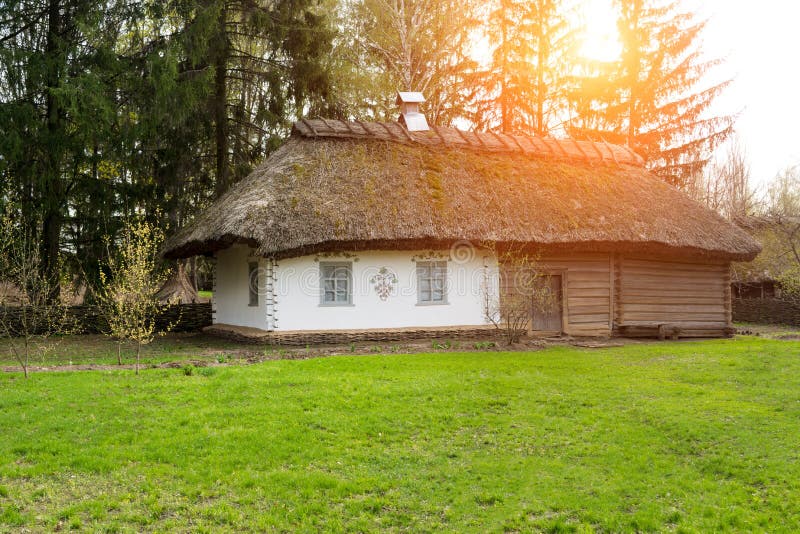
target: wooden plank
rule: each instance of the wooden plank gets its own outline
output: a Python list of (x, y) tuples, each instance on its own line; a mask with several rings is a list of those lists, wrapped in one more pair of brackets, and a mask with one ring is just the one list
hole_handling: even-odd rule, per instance
[(723, 291), (725, 286), (724, 281), (699, 284), (697, 283), (687, 283), (685, 282), (668, 284), (654, 280), (632, 280), (622, 277), (622, 289), (643, 289), (661, 291), (667, 291), (671, 289), (689, 290), (696, 289), (716, 290)]
[(725, 295), (725, 288), (723, 287), (712, 289), (695, 288), (681, 289), (668, 287), (657, 290), (640, 288), (634, 289), (630, 289), (625, 292), (625, 299), (641, 297), (664, 298), (696, 297), (709, 299), (714, 298), (722, 300)]
[(582, 290), (602, 290), (609, 291), (608, 281), (602, 281), (598, 280), (596, 281), (571, 281), (567, 284), (569, 289)]
[[(723, 328), (726, 326), (724, 322), (720, 321), (711, 320), (707, 321), (682, 321), (675, 324), (680, 324), (681, 327), (686, 328)], [(629, 321), (624, 324), (632, 326), (643, 325), (649, 325), (653, 323), (653, 321)]]
[(720, 271), (725, 270), (725, 264), (703, 264), (689, 263), (652, 261), (648, 262), (640, 261), (632, 261), (628, 260), (623, 263), (622, 267), (625, 269), (655, 269), (671, 271), (689, 272)]
[(660, 272), (658, 271), (633, 271), (625, 270), (625, 276), (629, 276), (632, 278), (656, 278), (664, 280), (689, 281), (707, 282), (717, 280), (723, 281), (725, 277), (725, 273), (701, 273), (693, 274)]
[(571, 306), (598, 305), (608, 306), (608, 297), (584, 297), (582, 296), (578, 297), (574, 296), (574, 292), (569, 298), (569, 302)]
[(585, 298), (600, 298), (604, 300), (609, 300), (610, 292), (609, 288), (581, 288), (570, 285), (567, 287), (570, 291), (569, 297), (571, 301), (574, 297)]
[(562, 330), (567, 330), (570, 326), (571, 321), (570, 318), (570, 311), (568, 285), (570, 274), (568, 270), (564, 270), (560, 272), (561, 277), (561, 287), (562, 313)]
[(640, 312), (635, 314), (626, 312), (626, 324), (631, 324), (637, 322), (665, 322), (681, 324), (688, 322), (724, 322), (725, 319), (724, 314), (719, 313), (713, 314), (690, 314), (677, 312), (651, 313), (644, 313)]
[(627, 256), (626, 254), (625, 259), (626, 263), (635, 264), (647, 264), (660, 263), (685, 266), (687, 265), (704, 266), (724, 265), (726, 262), (718, 260), (688, 259), (683, 260), (665, 256), (658, 256), (658, 255), (646, 257), (638, 256)]
[(601, 304), (596, 306), (570, 306), (570, 310), (572, 310), (572, 315), (608, 315), (608, 306), (605, 302)]
[(607, 337), (611, 335), (611, 331), (608, 327), (600, 328), (577, 328), (573, 327), (568, 333), (569, 335), (583, 337)]
[(723, 282), (725, 277), (724, 273), (706, 273), (694, 275), (680, 275), (672, 273), (658, 272), (631, 272), (626, 270), (624, 275), (628, 278), (634, 280), (657, 280), (666, 283), (672, 282), (683, 283), (693, 282), (696, 283), (707, 283), (717, 281)]
[(725, 265), (698, 265), (680, 264), (660, 263), (642, 264), (638, 263), (634, 264), (626, 263), (621, 266), (625, 270), (637, 271), (656, 270), (666, 272), (685, 273), (689, 274), (710, 272), (717, 273), (721, 273), (725, 271)]
[(605, 257), (587, 259), (565, 258), (557, 258), (549, 257), (540, 259), (535, 263), (543, 265), (562, 266), (567, 266), (571, 268), (603, 269), (607, 269), (607, 261)]
[(686, 303), (685, 304), (671, 305), (658, 303), (636, 304), (626, 304), (626, 310), (632, 315), (639, 312), (651, 312), (656, 313), (671, 312), (694, 313), (725, 313), (725, 307), (721, 302), (713, 305), (706, 304)]
[(674, 273), (655, 271), (631, 271), (623, 269), (625, 276), (632, 279), (647, 279), (651, 278), (666, 279), (670, 279), (678, 281), (709, 281), (718, 280), (722, 281), (724, 278), (724, 273), (698, 273), (694, 274), (680, 273)]
[(726, 325), (731, 326), (732, 324), (732, 313), (731, 290), (731, 267), (729, 263), (726, 274), (725, 279), (724, 302), (726, 321)]
[(724, 266), (727, 262), (718, 260), (705, 262), (706, 261), (684, 260), (677, 260), (674, 258), (643, 258), (632, 256), (625, 256), (625, 265), (651, 265), (655, 264), (670, 265), (674, 265), (679, 267), (696, 268), (700, 269), (705, 268), (710, 268)]
[(540, 256), (539, 259), (540, 262), (560, 262), (575, 265), (586, 263), (593, 263), (601, 265), (605, 265), (608, 254), (601, 253), (594, 255), (561, 255), (557, 254)]
[(576, 282), (596, 282), (598, 286), (604, 285), (608, 284), (608, 275), (604, 272), (587, 272), (570, 270), (570, 280)]
[(597, 314), (583, 315), (574, 314), (570, 316), (570, 324), (573, 325), (591, 323), (596, 323), (599, 327), (603, 327), (607, 324), (608, 318), (606, 312), (601, 314)]
[(615, 305), (614, 324), (621, 324), (624, 319), (624, 304), (622, 299), (623, 291), (622, 282), (623, 284), (623, 273), (622, 268), (623, 256), (618, 253), (614, 253), (615, 269), (615, 283), (614, 281), (615, 294), (614, 299), (616, 303)]
[(647, 304), (668, 305), (684, 305), (688, 304), (693, 305), (724, 305), (724, 300), (721, 295), (710, 297), (693, 296), (693, 295), (666, 296), (654, 299), (652, 295), (642, 296), (632, 296), (628, 295), (624, 299), (625, 304)]
[(610, 254), (608, 259), (609, 261), (609, 284), (610, 288), (608, 301), (609, 309), (609, 329), (613, 329), (614, 315), (614, 281), (615, 277), (614, 260), (614, 255)]

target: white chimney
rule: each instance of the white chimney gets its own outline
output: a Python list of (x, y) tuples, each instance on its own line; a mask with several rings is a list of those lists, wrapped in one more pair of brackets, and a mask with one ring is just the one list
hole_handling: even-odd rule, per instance
[(405, 126), (408, 131), (427, 131), (429, 128), (425, 117), (419, 110), (419, 104), (425, 102), (424, 96), (419, 92), (398, 92), (397, 96), (396, 103), (400, 108), (400, 113), (399, 122)]

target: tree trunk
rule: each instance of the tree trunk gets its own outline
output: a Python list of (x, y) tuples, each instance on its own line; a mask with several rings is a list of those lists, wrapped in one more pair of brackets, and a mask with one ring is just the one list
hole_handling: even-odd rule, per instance
[(501, 82), (500, 93), (501, 115), (501, 129), (502, 133), (511, 134), (510, 117), (510, 112), (507, 100), (508, 96), (507, 92), (508, 72), (507, 57), (508, 51), (506, 22), (503, 18), (501, 32), (501, 45), (502, 49), (501, 62)]
[(190, 261), (191, 267), (191, 278), (190, 278), (193, 288), (196, 292), (198, 289), (198, 277), (196, 260), (196, 256), (192, 256)]
[(21, 363), (23, 368), (24, 376), (27, 379), (29, 376), (28, 370), (29, 354), (29, 341), (26, 336), (24, 347), (25, 347), (24, 354), (24, 359)]
[(140, 360), (141, 342), (137, 342), (136, 364), (135, 369), (135, 374), (137, 375), (139, 374)]
[(545, 136), (546, 130), (544, 123), (544, 113), (545, 91), (544, 76), (545, 62), (547, 59), (547, 55), (545, 51), (545, 39), (543, 27), (545, 16), (541, 11), (541, 6), (539, 6), (539, 15), (540, 19), (538, 27), (537, 42), (537, 78), (536, 101), (536, 123), (534, 129), (535, 134), (541, 136)]
[(121, 356), (121, 345), (122, 343), (120, 339), (118, 342), (118, 365), (122, 365)]
[(46, 78), (46, 138), (43, 143), (44, 159), (40, 187), (43, 231), (41, 237), (40, 250), (42, 261), (41, 274), (47, 277), (51, 290), (48, 299), (57, 300), (59, 293), (59, 268), (58, 261), (61, 229), (63, 222), (62, 209), (65, 203), (64, 185), (60, 175), (62, 147), (61, 132), (63, 128), (63, 110), (55, 95), (60, 83), (62, 63), (65, 59), (60, 57), (61, 23), (61, 9), (60, 0), (49, 0), (47, 9), (48, 19), (45, 53), (48, 63)]
[(214, 62), (215, 74), (214, 114), (215, 126), (216, 158), (216, 184), (215, 193), (218, 198), (227, 190), (229, 184), (228, 147), (229, 140), (228, 135), (227, 102), (227, 67), (229, 52), (226, 23), (227, 23), (227, 10), (223, 0), (223, 4), (220, 10), (218, 25), (218, 36), (219, 44)]

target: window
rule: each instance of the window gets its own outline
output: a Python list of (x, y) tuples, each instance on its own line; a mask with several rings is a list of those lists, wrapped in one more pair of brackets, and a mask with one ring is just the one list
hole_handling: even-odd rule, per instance
[(418, 304), (447, 304), (447, 293), (446, 289), (447, 275), (447, 261), (424, 261), (417, 263)]
[(321, 291), (321, 305), (326, 306), (344, 306), (352, 304), (352, 263), (320, 263)]
[(249, 300), (249, 306), (254, 307), (259, 306), (259, 291), (258, 268), (258, 262), (248, 262), (248, 278)]

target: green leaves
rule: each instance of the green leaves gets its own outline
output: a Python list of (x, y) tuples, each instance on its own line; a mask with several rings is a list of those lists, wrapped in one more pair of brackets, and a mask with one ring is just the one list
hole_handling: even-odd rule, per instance
[(120, 340), (127, 340), (135, 342), (139, 345), (150, 343), (156, 334), (156, 316), (165, 307), (159, 300), (158, 293), (169, 275), (159, 268), (158, 253), (164, 237), (163, 231), (157, 226), (140, 219), (135, 219), (127, 222), (121, 234), (121, 239), (116, 245), (116, 254), (111, 254), (104, 269), (99, 272), (100, 286), (96, 292), (98, 304), (109, 328), (108, 335)]

